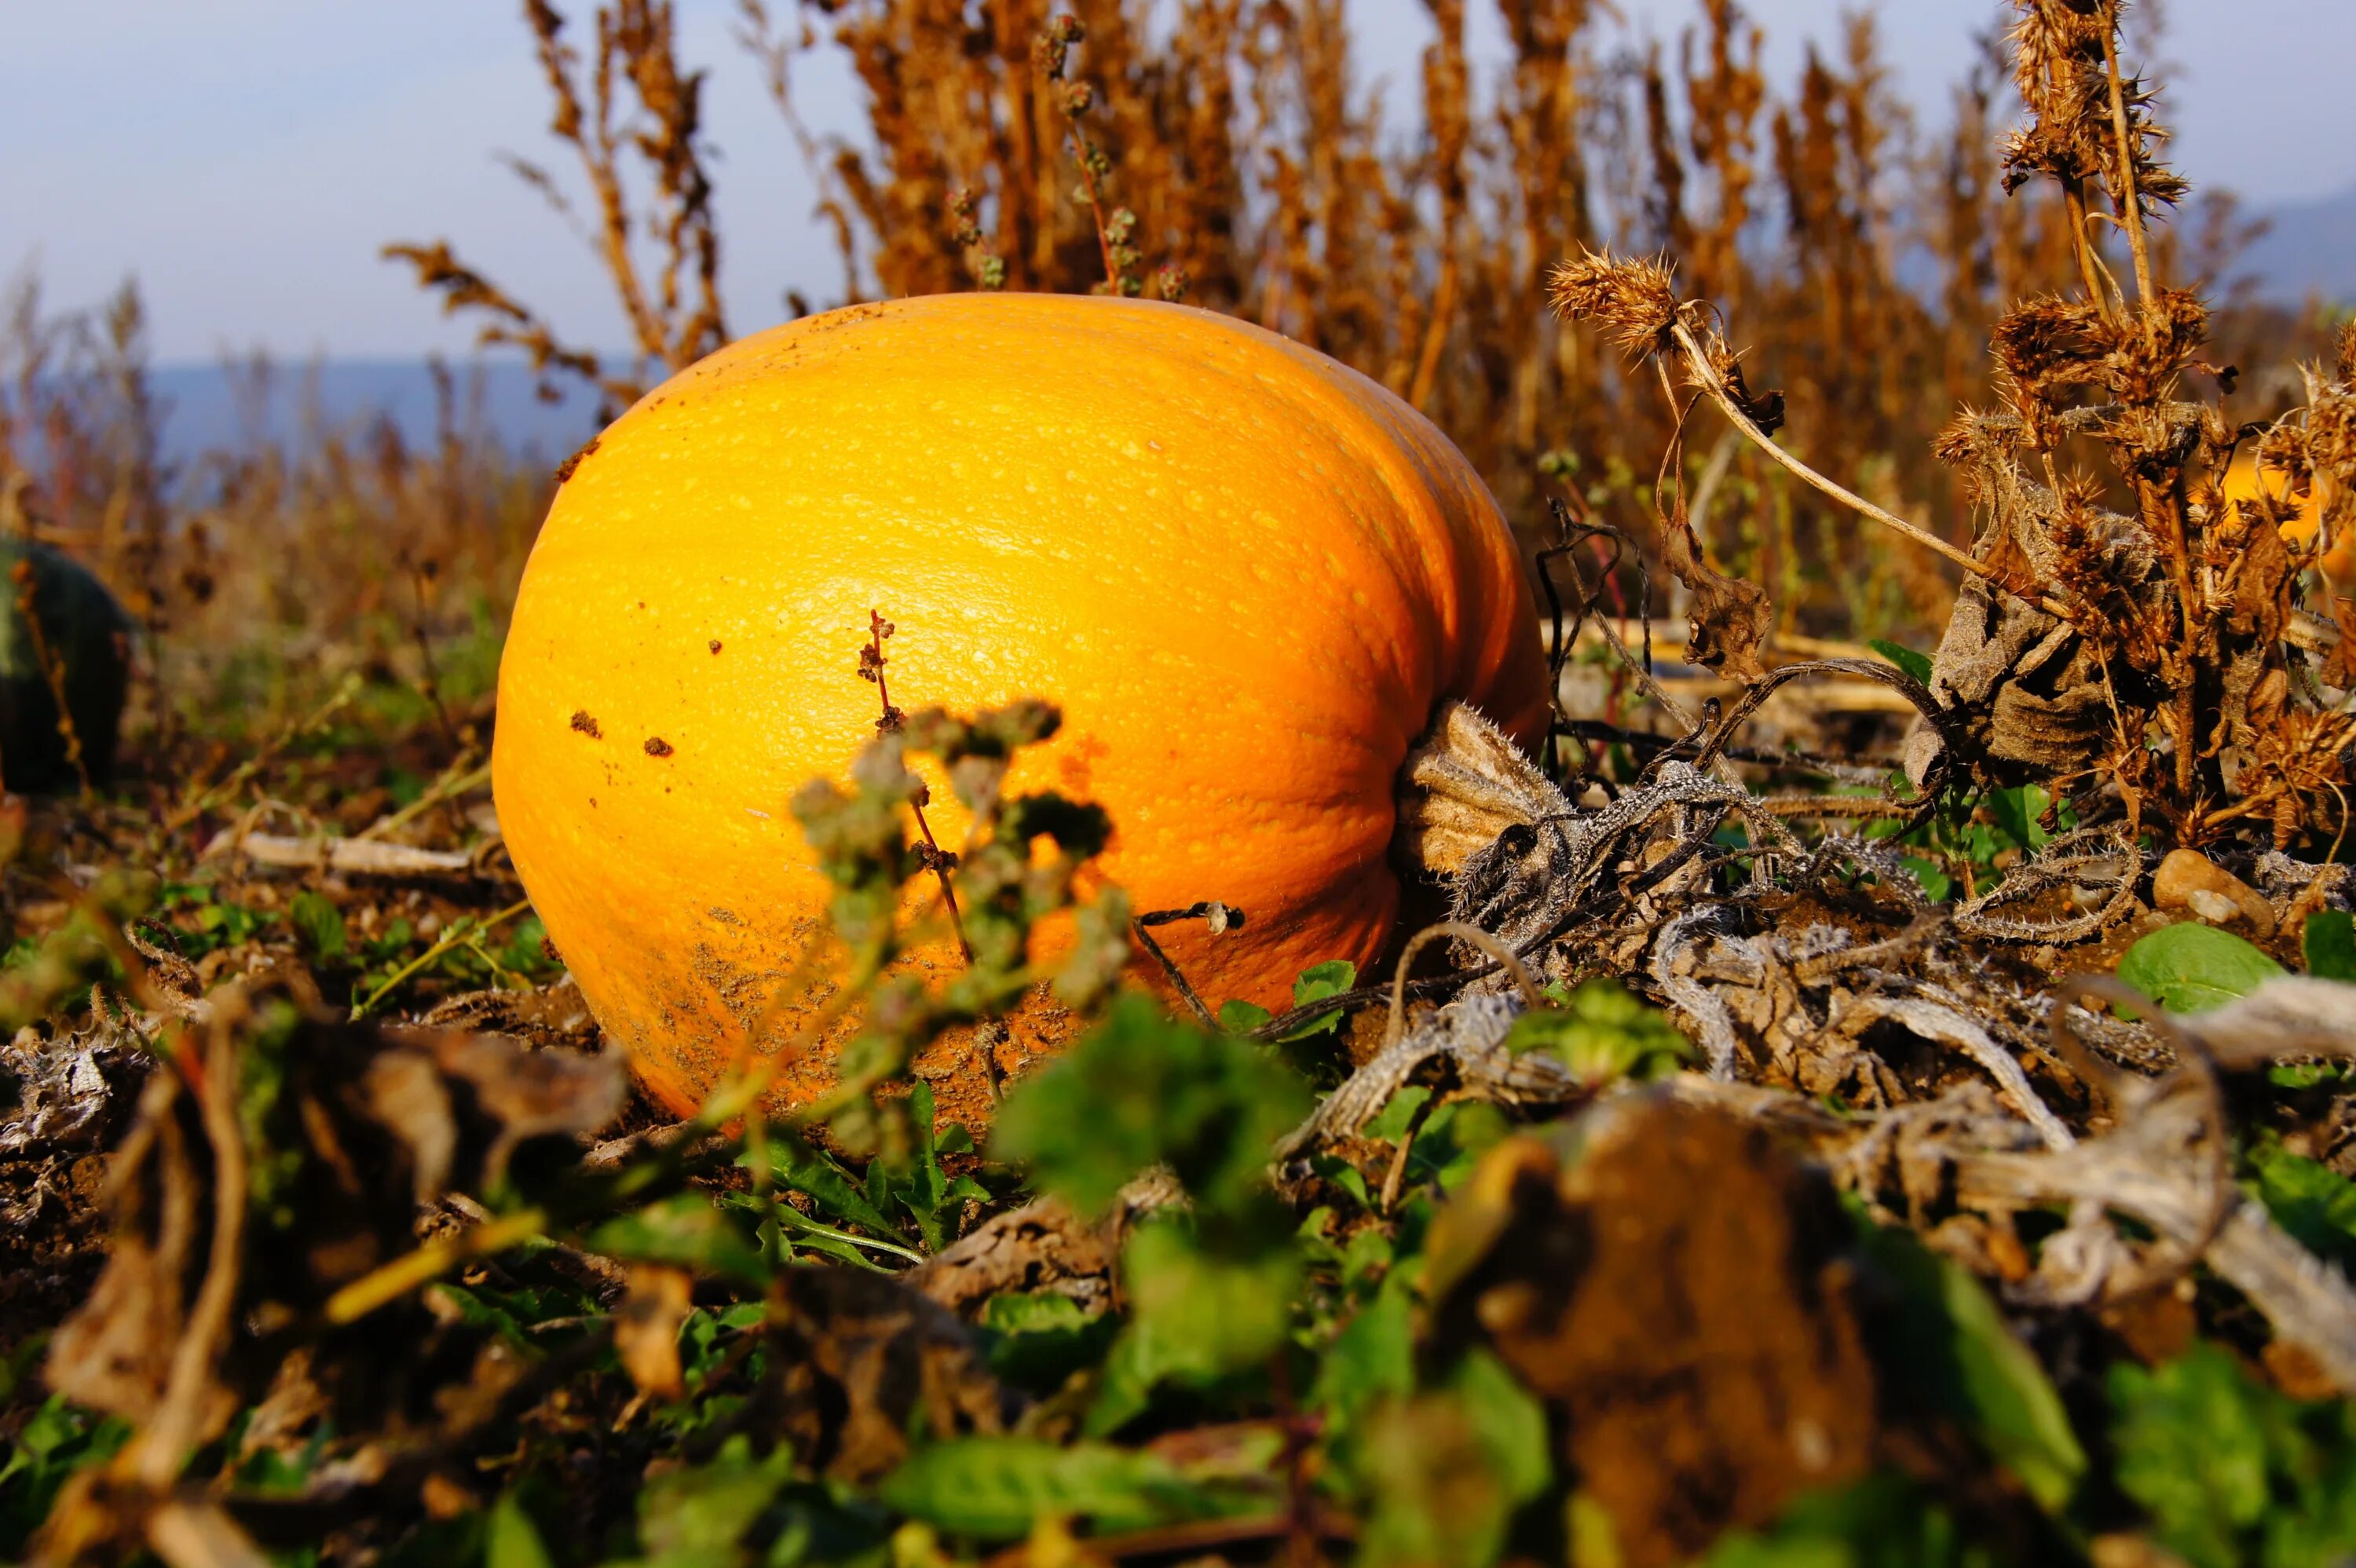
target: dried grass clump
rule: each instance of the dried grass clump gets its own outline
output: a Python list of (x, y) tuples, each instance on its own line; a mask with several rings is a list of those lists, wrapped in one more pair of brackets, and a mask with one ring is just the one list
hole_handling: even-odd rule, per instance
[[(1494, 73), (1475, 67), (1462, 0), (1426, 0), (1435, 34), (1411, 81), (1369, 91), (1337, 0), (1187, 0), (1159, 9), (1123, 0), (738, 0), (738, 28), (819, 188), (817, 217), (841, 256), (842, 302), (977, 288), (1155, 293), (1247, 317), (1333, 354), (1398, 391), (1450, 432), (1531, 540), (1549, 536), (1548, 502), (1563, 494), (1636, 540), (1656, 533), (1648, 485), (1676, 427), (1640, 374), (1585, 350), (1546, 313), (1555, 258), (1603, 251), (1675, 255), (1690, 288), (1738, 313), (1758, 340), (1744, 367), (1760, 384), (1783, 387), (1814, 467), (1863, 475), (1876, 503), (1960, 549), (1959, 485), (1927, 453), (1942, 404), (1989, 400), (1988, 327), (2010, 301), (2076, 277), (2065, 201), (2040, 186), (2008, 195), (1993, 122), (2007, 65), (1994, 37), (1958, 91), (1953, 130), (1927, 135), (1893, 92), (1871, 19), (1855, 20), (1785, 88), (1765, 78), (1760, 29), (1732, 0), (1703, 0), (1670, 38), (1594, 0), (1511, 0), (1500, 9), (1509, 56)], [(1925, 631), (1946, 616), (1954, 579), (1931, 548), (1846, 549), (1837, 509), (1736, 439), (1677, 453), (1694, 536), (1723, 571), (1768, 587), (1790, 620), (1818, 633)], [(513, 298), (428, 256), (427, 282), (562, 372), (586, 376), (617, 397), (639, 382), (558, 350), (554, 330)], [(616, 81), (691, 80), (668, 29), (622, 27), (636, 6), (594, 7)], [(819, 135), (798, 114), (798, 73), (842, 66), (856, 77), (866, 123), (856, 137)], [(549, 65), (556, 126), (600, 192), (594, 125), (619, 112)], [(2220, 202), (2187, 244), (2158, 247), (2211, 276), (2249, 235)], [(669, 159), (693, 144), (693, 126), (649, 110), (638, 116)], [(676, 332), (639, 335), (649, 364), (675, 363)], [(529, 11), (544, 62), (557, 25), (544, 3)], [(1608, 585), (1623, 602), (1643, 591), (1633, 560)]]
[[(175, 463), (164, 455), (164, 400), (153, 383), (144, 304), (128, 284), (94, 315), (50, 315), (31, 282), (16, 291), (0, 328), (0, 530), (59, 547), (91, 566), (140, 626), (134, 718), (157, 731), (152, 755), (167, 755), (185, 723), (236, 731), (277, 725), (348, 673), (375, 673), (425, 696), (447, 729), (487, 693), (498, 634), (549, 491), (548, 475), (508, 451), (485, 423), (479, 383), (435, 364), (435, 426), (431, 440), (413, 443), (387, 415), (337, 424), (322, 411), (316, 383), (257, 357), (230, 368), (243, 428), (236, 445)], [(297, 417), (293, 440), (273, 435), (268, 411), (291, 391)]]

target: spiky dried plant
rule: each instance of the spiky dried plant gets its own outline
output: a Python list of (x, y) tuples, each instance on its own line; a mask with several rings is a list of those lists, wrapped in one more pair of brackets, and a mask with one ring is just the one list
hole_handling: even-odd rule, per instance
[[(1987, 520), (1974, 555), (1991, 570), (1961, 601), (1941, 649), (1933, 688), (1970, 711), (1991, 769), (2019, 763), (2050, 774), (2057, 790), (2098, 784), (2115, 795), (2131, 825), (2150, 821), (2180, 844), (2198, 846), (2244, 822), (2264, 822), (2279, 846), (2307, 828), (2345, 825), (2346, 751), (2356, 727), (2326, 688), (2351, 684), (2336, 651), (2318, 669), (2298, 646), (2318, 650), (2329, 637), (2300, 604), (2325, 580), (2308, 569), (2330, 545), (2329, 528), (2309, 540), (2285, 537), (2291, 519), (2273, 502), (2229, 500), (2222, 483), (2243, 432), (2225, 415), (2233, 378), (2205, 360), (2211, 311), (2197, 289), (2168, 283), (2154, 227), (2186, 197), (2187, 183), (2158, 156), (2166, 140), (2153, 91), (2121, 61), (2123, 0), (2019, 0), (2011, 43), (2027, 122), (2003, 143), (2007, 183), (2051, 182), (2068, 214), (2076, 289), (2022, 300), (1992, 330), (1998, 408), (1962, 414), (1940, 443)], [(2287, 455), (2334, 400), (2333, 382), (2317, 375), (2305, 416), (2260, 444)], [(2091, 457), (2107, 473), (2099, 485), (2073, 470)], [(2302, 494), (2314, 485), (2313, 469), (2293, 475)], [(2187, 385), (2197, 379), (2218, 389), (2204, 399)]]
[[(2356, 400), (2347, 362), (2308, 371), (2299, 411), (2271, 427), (2236, 428), (2223, 411), (2235, 377), (2204, 358), (2211, 315), (2198, 288), (2170, 283), (2157, 225), (2187, 197), (2186, 182), (2163, 163), (2155, 92), (2121, 62), (2123, 0), (2015, 0), (2014, 77), (2029, 118), (2001, 141), (2002, 182), (2014, 190), (2041, 180), (2056, 192), (2073, 285), (2027, 293), (1987, 326), (1995, 406), (1962, 412), (1934, 443), (1980, 523), (1968, 552), (1914, 528), (1776, 446), (1707, 304), (1676, 299), (1662, 264), (1589, 255), (1557, 271), (1556, 305), (1653, 364), (1684, 428), (1671, 364), (1762, 450), (1811, 485), (1963, 567), (1966, 574), (1934, 662), (1931, 688), (1954, 721), (1916, 731), (1912, 766), (1920, 778), (1939, 748), (1968, 743), (1978, 777), (2000, 783), (2030, 778), (2190, 848), (2260, 825), (2278, 848), (2305, 833), (2340, 834), (2355, 720), (2345, 694), (2356, 682), (2356, 605), (2340, 592), (2356, 549), (2347, 483), (2356, 473)], [(1830, 270), (1807, 283), (1831, 317), (1820, 343), (1879, 336), (1859, 311), (1913, 312), (1915, 302), (1872, 304), (1890, 274), (1869, 262), (1873, 213), (1843, 209), (1824, 192), (1872, 187), (1837, 175), (1842, 158), (1872, 159), (1873, 144), (1837, 127), (1870, 123), (1870, 49), (1853, 33), (1850, 77), (1836, 83), (1812, 57), (1796, 111), (1777, 120), (1778, 154), (1796, 222), (1821, 231), (1804, 259)], [(1763, 612), (1702, 592), (1712, 573), (1673, 547), (1670, 564), (1696, 589), (1696, 641), (1741, 653)], [(1865, 423), (1879, 393), (1815, 376), (1803, 416)], [(2253, 434), (2268, 483), (2229, 499), (2223, 482), (2237, 446)], [(1665, 539), (1686, 530), (1681, 497), (1662, 506)], [(1952, 277), (1949, 309), (1963, 317), (1975, 286)], [(1985, 178), (1984, 167), (1959, 158), (1954, 190)], [(2328, 619), (2303, 609), (2319, 596)]]

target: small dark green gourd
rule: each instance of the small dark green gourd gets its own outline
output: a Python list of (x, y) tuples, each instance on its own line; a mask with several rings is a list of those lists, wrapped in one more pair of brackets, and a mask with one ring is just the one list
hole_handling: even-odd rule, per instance
[[(104, 784), (112, 774), (129, 680), (134, 623), (115, 597), (87, 568), (53, 546), (20, 538), (0, 537), (0, 781), (9, 792), (64, 793), (80, 788), (84, 772), (93, 784)], [(59, 720), (58, 690), (61, 688), (81, 758), (79, 769)]]

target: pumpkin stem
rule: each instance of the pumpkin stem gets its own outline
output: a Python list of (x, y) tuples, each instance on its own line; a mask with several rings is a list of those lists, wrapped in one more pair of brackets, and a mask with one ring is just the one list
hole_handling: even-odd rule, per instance
[(1505, 734), (1470, 705), (1458, 699), (1443, 707), (1425, 737), (1412, 750), (1400, 772), (1398, 798), (1398, 845), (1405, 860), (1429, 874), (1452, 875), (1474, 854), (1489, 847), (1510, 827), (1570, 815), (1572, 804)]

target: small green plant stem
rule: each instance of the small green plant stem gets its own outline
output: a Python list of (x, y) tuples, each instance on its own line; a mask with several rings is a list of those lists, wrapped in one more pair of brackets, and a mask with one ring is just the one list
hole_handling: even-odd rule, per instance
[(531, 908), (529, 899), (520, 901), (475, 924), (455, 925), (425, 951), (393, 973), (351, 1010), (354, 1021), (364, 1018), (403, 982), (449, 952), (524, 913)]
[[(973, 952), (964, 932), (962, 918), (950, 880), (949, 860), (943, 855), (926, 814), (921, 791), (919, 798), (910, 801), (911, 809), (930, 854), (928, 858), (962, 955), (970, 965)], [(877, 688), (883, 711), (878, 728), (887, 730), (897, 726), (901, 718), (890, 700), (883, 641), (890, 630), (878, 609), (871, 608), (870, 635), (872, 677)]]
[(769, 1148), (768, 1128), (766, 1117), (747, 1117), (744, 1127), (746, 1154), (749, 1161), (752, 1193), (762, 1212), (778, 1228), (777, 1240), (781, 1261), (791, 1260), (792, 1248), (782, 1233), (787, 1225), (783, 1216), (787, 1206), (774, 1200), (774, 1169)]
[(330, 1296), (323, 1311), (328, 1324), (348, 1325), (467, 1261), (490, 1255), (542, 1233), (551, 1223), (547, 1210), (535, 1206), (496, 1219), (486, 1224), (424, 1245), (373, 1271)]
[(377, 820), (355, 837), (359, 839), (372, 839), (391, 833), (443, 802), (467, 794), (489, 782), (491, 770), (487, 761), (459, 773), (455, 767), (434, 781), (416, 800), (396, 812)]
[(1075, 126), (1070, 134), (1071, 145), (1079, 166), (1083, 190), (1087, 197), (1099, 245), (1108, 289), (1116, 295), (1121, 293), (1124, 278), (1114, 259), (1100, 193), (1088, 161), (1089, 145)]
[(234, 794), (295, 740), (319, 727), (356, 699), (363, 687), (359, 674), (348, 675), (334, 695), (305, 719), (284, 730), (221, 782), (207, 789), (177, 809), (166, 824), (174, 830), (184, 827)]
[(804, 1214), (782, 1201), (770, 1206), (781, 1223), (798, 1233), (824, 1237), (847, 1245), (870, 1249), (895, 1255), (916, 1264), (925, 1261), (922, 1253), (894, 1243), (860, 1235), (827, 1225)]

